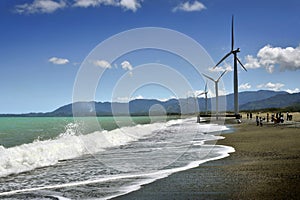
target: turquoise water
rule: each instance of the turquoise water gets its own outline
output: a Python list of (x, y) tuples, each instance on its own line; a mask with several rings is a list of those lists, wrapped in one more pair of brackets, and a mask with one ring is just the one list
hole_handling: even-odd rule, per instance
[[(97, 117), (96, 119), (98, 123), (94, 123), (95, 118), (89, 117), (78, 118), (68, 117), (0, 117), (0, 145), (7, 148), (19, 145), (24, 144), (30, 143), (36, 140), (45, 140), (52, 139), (60, 135), (69, 131), (82, 134), (87, 134), (95, 131), (102, 130), (107, 130), (109, 131), (120, 127), (129, 126), (133, 126), (137, 124), (147, 124), (151, 122), (160, 121), (166, 120), (166, 117), (152, 117), (141, 116), (137, 117)], [(169, 120), (179, 118), (175, 116), (173, 117), (168, 117), (167, 120)]]

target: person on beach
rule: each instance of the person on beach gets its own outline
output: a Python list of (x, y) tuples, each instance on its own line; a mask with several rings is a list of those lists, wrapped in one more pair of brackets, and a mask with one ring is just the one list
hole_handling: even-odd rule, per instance
[(259, 123), (262, 128), (263, 125), (263, 121), (262, 117), (259, 117)]
[(275, 118), (275, 114), (273, 113), (271, 116), (271, 122), (274, 122)]
[(267, 113), (267, 122), (269, 122), (269, 113)]
[(258, 127), (259, 125), (259, 118), (257, 114), (256, 116), (256, 123)]
[(284, 123), (284, 118), (283, 113), (280, 117), (280, 122), (283, 123)]
[(250, 120), (252, 120), (252, 113), (250, 111)]

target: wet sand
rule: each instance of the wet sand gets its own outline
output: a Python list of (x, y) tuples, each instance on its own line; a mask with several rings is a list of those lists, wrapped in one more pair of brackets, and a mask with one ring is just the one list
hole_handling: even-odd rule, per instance
[(196, 168), (174, 174), (168, 177), (143, 186), (140, 190), (114, 199), (123, 199), (127, 200), (138, 199), (233, 199), (300, 199), (300, 125), (295, 123), (275, 125), (271, 123), (267, 124), (265, 123), (263, 127), (257, 127), (254, 120), (243, 120), (242, 124), (233, 124), (234, 133), (223, 135), (227, 137), (216, 144), (226, 145), (234, 147), (236, 151), (226, 158), (205, 163)]

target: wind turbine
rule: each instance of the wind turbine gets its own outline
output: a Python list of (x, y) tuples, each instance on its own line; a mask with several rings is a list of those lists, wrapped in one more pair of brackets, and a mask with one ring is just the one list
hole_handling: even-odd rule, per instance
[(204, 93), (205, 97), (205, 114), (207, 114), (208, 107), (207, 100), (207, 93), (208, 95), (207, 87), (207, 83), (206, 81), (204, 92), (201, 93), (197, 95), (197, 97), (203, 95)]
[(237, 67), (237, 63), (239, 63), (246, 72), (247, 70), (241, 62), (237, 56), (238, 55), (236, 54), (240, 52), (240, 48), (238, 48), (234, 50), (234, 16), (232, 16), (232, 20), (231, 35), (231, 51), (227, 54), (218, 62), (214, 68), (215, 68), (221, 63), (228, 57), (232, 54), (234, 55), (234, 110), (236, 117), (239, 113), (239, 109), (238, 96), (238, 76)]
[(217, 80), (215, 80), (212, 78), (204, 74), (202, 75), (209, 79), (213, 81), (215, 84), (216, 101), (216, 117), (218, 120), (218, 83), (221, 78), (227, 71), (226, 69), (219, 77)]

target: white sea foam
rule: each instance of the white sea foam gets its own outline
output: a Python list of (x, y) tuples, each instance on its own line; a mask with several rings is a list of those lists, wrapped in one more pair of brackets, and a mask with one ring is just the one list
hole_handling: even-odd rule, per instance
[(218, 160), (229, 156), (229, 154), (235, 152), (235, 149), (232, 147), (221, 145), (217, 145), (213, 146), (219, 148), (220, 149), (215, 151), (219, 155), (217, 156), (201, 160), (195, 161), (194, 161), (183, 167), (174, 168), (172, 169), (162, 170), (152, 173), (147, 174), (143, 174), (143, 176), (147, 176), (148, 178), (138, 182), (132, 185), (124, 187), (122, 191), (120, 191), (120, 193), (103, 198), (103, 200), (105, 200), (117, 197), (123, 195), (127, 194), (140, 189), (142, 185), (146, 185), (151, 183), (159, 179), (165, 178), (175, 173), (198, 167), (199, 165), (209, 161)]
[[(109, 196), (104, 197), (103, 199), (110, 199), (122, 195), (138, 190), (142, 186), (153, 182), (159, 179), (165, 178), (174, 173), (178, 172), (183, 171), (197, 167), (201, 164), (209, 161), (221, 159), (229, 156), (229, 153), (235, 152), (234, 148), (220, 145), (215, 145), (220, 149), (215, 152), (219, 155), (217, 156), (197, 161), (194, 161), (185, 166), (169, 169), (148, 173), (132, 174), (112, 175), (108, 177), (92, 180), (88, 180), (70, 183), (54, 185), (32, 188), (16, 190), (5, 192), (0, 193), (0, 197), (1, 196), (11, 195), (19, 193), (30, 192), (41, 190), (46, 190), (78, 186), (105, 182), (118, 180), (132, 178), (138, 178), (143, 177), (144, 179), (131, 185), (124, 187), (120, 189), (119, 193)], [(59, 199), (68, 199), (63, 197), (59, 197)]]
[(171, 122), (165, 123), (158, 123), (142, 125), (137, 125), (133, 127), (124, 127), (112, 130), (113, 131), (98, 131), (85, 135), (75, 135), (77, 134), (71, 131), (75, 129), (77, 124), (69, 124), (66, 132), (61, 134), (58, 138), (50, 140), (41, 141), (37, 140), (32, 143), (22, 145), (9, 148), (5, 148), (0, 145), (0, 178), (12, 174), (16, 174), (47, 166), (55, 165), (58, 161), (72, 159), (90, 153), (92, 154), (98, 152), (103, 151), (107, 148), (120, 146), (139, 139), (150, 134), (154, 131), (176, 123), (181, 123), (183, 120), (172, 120)]

